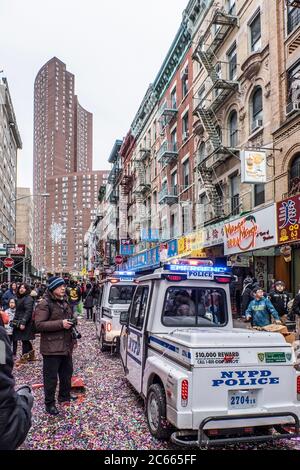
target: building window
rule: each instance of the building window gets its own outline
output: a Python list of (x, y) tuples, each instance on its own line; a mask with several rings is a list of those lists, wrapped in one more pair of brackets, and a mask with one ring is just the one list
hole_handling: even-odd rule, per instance
[(299, 24), (300, 26), (300, 8), (295, 6), (288, 6), (287, 19), (287, 26), (288, 34), (289, 34), (296, 29)]
[(171, 134), (171, 148), (175, 153), (177, 150), (177, 130), (175, 129)]
[(203, 142), (200, 144), (199, 151), (199, 158), (198, 163), (201, 163), (206, 157), (206, 144), (207, 143)]
[(177, 172), (174, 172), (171, 176), (171, 189), (172, 195), (177, 196), (178, 194), (178, 190), (177, 183), (178, 185), (177, 176)]
[(198, 222), (198, 226), (202, 226), (208, 219), (208, 199), (206, 194), (204, 194), (200, 196), (199, 201), (199, 207)]
[(252, 21), (249, 26), (250, 30), (251, 51), (251, 52), (255, 52), (261, 49), (261, 16), (259, 11), (258, 13)]
[(287, 98), (288, 104), (294, 103), (295, 107), (295, 108), (300, 110), (300, 61), (299, 61), (288, 71), (287, 76)]
[(184, 70), (183, 69), (181, 77), (182, 83), (182, 100), (187, 95), (188, 91), (188, 66), (186, 66)]
[(175, 237), (175, 214), (171, 214), (171, 218), (170, 231), (170, 237), (171, 239)]
[(234, 44), (227, 54), (228, 63), (229, 71), (229, 80), (235, 80), (237, 76), (237, 53), (236, 44)]
[(240, 188), (240, 180), (238, 175), (235, 175), (230, 178), (230, 183), (231, 203), (231, 215), (238, 215), (240, 212), (240, 202), (239, 198)]
[(189, 114), (188, 112), (183, 116), (182, 121), (182, 140), (183, 142), (189, 138)]
[(295, 155), (295, 156), (292, 161), (292, 164), (290, 168), (289, 175), (289, 196), (292, 196), (300, 193), (300, 152)]
[(173, 109), (177, 109), (177, 101), (176, 88), (174, 88), (171, 93), (171, 108)]
[(226, 1), (227, 5), (227, 10), (228, 14), (233, 15), (237, 14), (236, 13), (236, 0), (228, 0)]
[(238, 139), (238, 116), (236, 111), (232, 111), (229, 117), (229, 144), (231, 148), (235, 148), (237, 147)]
[(265, 203), (265, 185), (263, 184), (256, 184), (254, 187), (254, 205), (255, 207)]
[(186, 160), (183, 164), (183, 184), (185, 190), (189, 185), (189, 160)]
[(258, 128), (262, 127), (263, 123), (263, 98), (262, 89), (259, 87), (257, 87), (254, 92), (251, 99), (251, 110), (252, 116), (251, 123), (251, 129), (252, 133), (254, 131)]

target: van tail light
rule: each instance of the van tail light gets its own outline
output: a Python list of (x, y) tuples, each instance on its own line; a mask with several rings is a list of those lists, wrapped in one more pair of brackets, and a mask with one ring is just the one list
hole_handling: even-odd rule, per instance
[(178, 282), (183, 280), (185, 278), (179, 275), (167, 275), (166, 278), (168, 281), (173, 282)]
[(182, 381), (181, 388), (181, 398), (182, 406), (187, 406), (188, 400), (189, 389), (189, 385), (188, 380), (186, 380), (186, 379)]
[[(297, 394), (300, 395), (300, 375), (298, 376), (297, 377)], [(300, 398), (300, 397), (298, 398), (299, 400)]]
[(207, 431), (207, 435), (211, 436), (215, 436), (219, 434), (219, 430), (215, 429), (211, 429)]
[(107, 323), (106, 327), (106, 331), (109, 332), (113, 331), (112, 330), (112, 324), (111, 323)]
[(114, 284), (121, 282), (117, 279), (112, 279), (109, 281), (113, 284)]
[(231, 278), (229, 277), (215, 276), (215, 281), (219, 283), (228, 284), (231, 282)]

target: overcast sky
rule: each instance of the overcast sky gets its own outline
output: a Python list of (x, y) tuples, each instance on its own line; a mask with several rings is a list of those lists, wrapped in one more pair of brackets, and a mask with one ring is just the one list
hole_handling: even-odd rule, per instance
[(18, 186), (32, 187), (33, 119), (33, 88), (36, 75), (43, 64), (55, 55), (65, 63), (68, 71), (75, 75), (75, 91), (79, 98), (80, 104), (94, 114), (94, 169), (109, 169), (107, 161), (110, 152), (116, 139), (122, 139), (127, 133), (148, 86), (155, 78), (180, 25), (184, 8), (187, 6), (188, 0), (12, 0), (0, 0), (1, 35), (0, 48), (0, 69), (8, 80), (13, 103), (23, 143), (23, 150), (19, 153), (18, 170)]

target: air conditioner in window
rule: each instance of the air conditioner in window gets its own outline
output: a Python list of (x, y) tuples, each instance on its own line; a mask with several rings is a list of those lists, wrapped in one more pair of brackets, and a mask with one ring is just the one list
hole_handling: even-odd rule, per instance
[(263, 125), (263, 120), (261, 119), (257, 120), (254, 120), (252, 124), (252, 132), (253, 132), (262, 127)]
[(300, 102), (290, 102), (287, 106), (286, 111), (286, 115), (288, 115), (296, 111), (300, 111)]

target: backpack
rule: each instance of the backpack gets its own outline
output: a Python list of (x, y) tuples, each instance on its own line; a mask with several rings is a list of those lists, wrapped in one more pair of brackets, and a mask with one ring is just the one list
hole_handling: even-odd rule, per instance
[(69, 294), (70, 300), (74, 302), (79, 300), (78, 289), (76, 286), (75, 288), (71, 288)]

